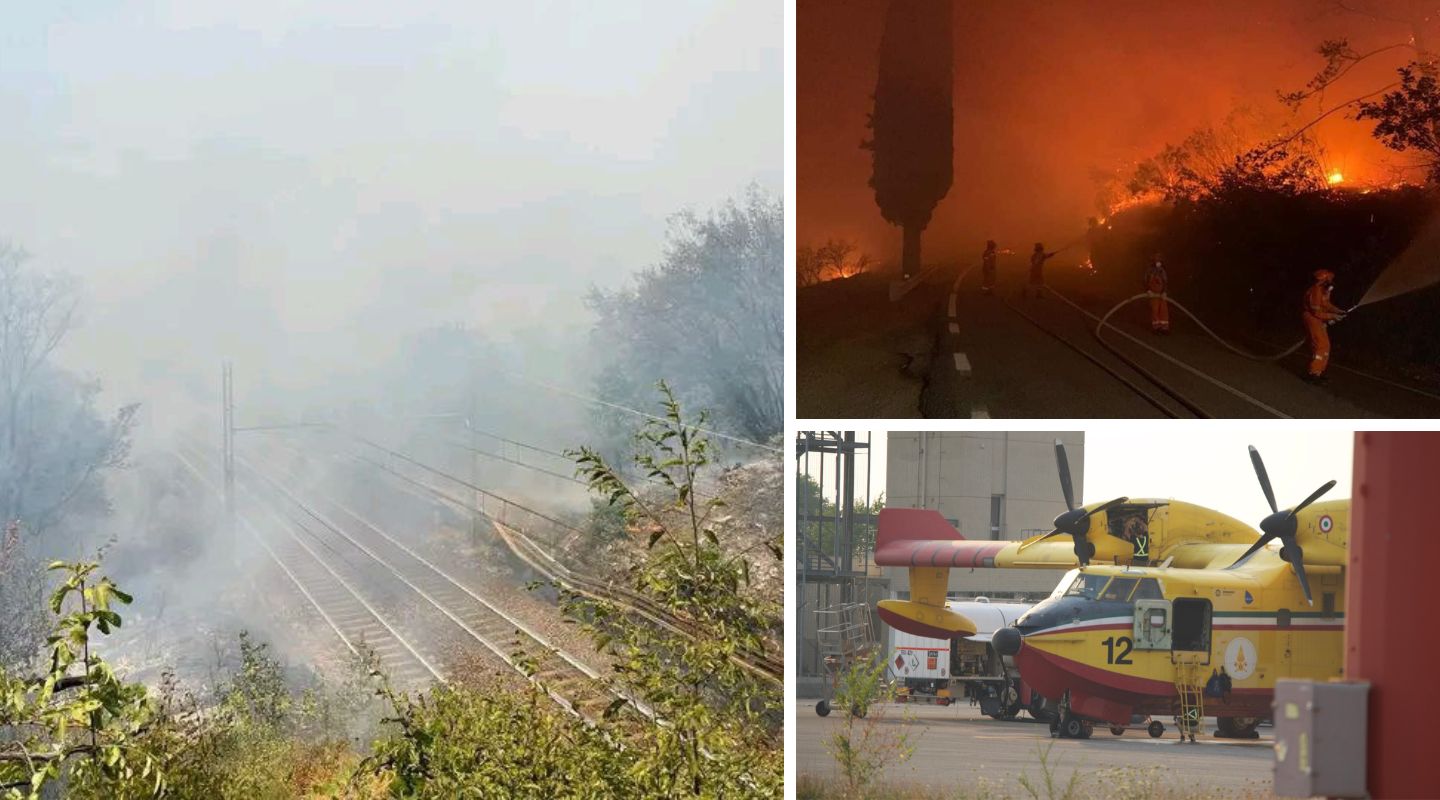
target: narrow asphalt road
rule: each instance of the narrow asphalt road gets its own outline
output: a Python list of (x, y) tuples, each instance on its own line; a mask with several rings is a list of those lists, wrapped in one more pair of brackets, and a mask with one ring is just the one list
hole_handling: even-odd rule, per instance
[[(797, 320), (797, 403), (800, 418), (978, 417), (999, 418), (1138, 418), (1142, 417), (1329, 418), (1440, 417), (1440, 395), (1346, 363), (1339, 343), (1328, 386), (1313, 386), (1300, 379), (1309, 353), (1304, 347), (1278, 361), (1248, 359), (1227, 350), (1177, 310), (1172, 310), (1173, 334), (1152, 336), (1143, 300), (1115, 313), (1101, 343), (1095, 336), (1096, 320), (1120, 299), (1098, 294), (1080, 270), (1055, 270), (1047, 279), (1060, 296), (1021, 298), (1022, 273), (1003, 269), (994, 295), (981, 293), (979, 270), (951, 267), (937, 270), (897, 303), (890, 301), (878, 276), (863, 276), (803, 290)], [(1231, 343), (1259, 355), (1283, 349), (1252, 340)]]

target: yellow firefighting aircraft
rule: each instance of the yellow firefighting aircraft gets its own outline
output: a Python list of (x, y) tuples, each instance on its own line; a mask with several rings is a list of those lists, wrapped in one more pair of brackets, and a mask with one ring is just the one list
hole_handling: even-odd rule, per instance
[[(1349, 500), (1314, 502), (1336, 484), (1330, 481), (1292, 509), (1279, 510), (1262, 459), (1252, 446), (1250, 458), (1272, 511), (1260, 524), (1261, 533), (1219, 512), (1179, 501), (1118, 499), (1076, 508), (1063, 444), (1056, 442), (1057, 464), (1068, 511), (1056, 517), (1053, 531), (1021, 542), (967, 541), (934, 510), (884, 508), (880, 517), (875, 560), (880, 565), (909, 568), (910, 599), (879, 601), (879, 616), (899, 630), (932, 637), (961, 638), (976, 631), (968, 619), (944, 607), (949, 569), (984, 567), (1079, 569), (1072, 582), (992, 637), (998, 652), (1013, 656), (1024, 682), (1056, 703), (1060, 713), (1052, 728), (1061, 737), (1088, 737), (1097, 721), (1118, 732), (1135, 715), (1174, 713), (1184, 739), (1206, 714), (1218, 717), (1218, 736), (1253, 738), (1260, 718), (1268, 717), (1276, 678), (1328, 679), (1340, 676), (1343, 658), (1344, 568), (1347, 559)], [(1316, 609), (1310, 579), (1314, 576), (1321, 603)]]

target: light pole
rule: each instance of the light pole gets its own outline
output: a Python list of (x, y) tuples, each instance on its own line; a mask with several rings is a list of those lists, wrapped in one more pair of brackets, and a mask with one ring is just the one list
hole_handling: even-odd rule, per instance
[(227, 544), (234, 553), (234, 541), (236, 529), (235, 519), (234, 464), (234, 437), (235, 431), (234, 414), (233, 375), (231, 362), (227, 360), (222, 363), (222, 448), (224, 505), (226, 518)]
[(483, 500), (478, 489), (478, 462), (479, 456), (476, 438), (477, 434), (468, 413), (464, 419), (464, 424), (470, 435), (470, 451), (468, 455), (470, 471), (470, 481), (473, 498), (472, 502), (471, 525), (472, 544), (479, 540), (479, 509)]

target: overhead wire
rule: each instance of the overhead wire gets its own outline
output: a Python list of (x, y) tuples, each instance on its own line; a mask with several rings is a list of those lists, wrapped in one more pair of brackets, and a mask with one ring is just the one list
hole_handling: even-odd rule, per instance
[[(671, 422), (667, 418), (607, 400), (566, 389), (517, 373), (507, 371), (506, 373), (518, 379), (561, 395), (620, 411), (658, 422)], [(779, 454), (784, 452), (783, 448), (770, 445), (712, 429), (686, 423), (684, 426), (713, 437)]]

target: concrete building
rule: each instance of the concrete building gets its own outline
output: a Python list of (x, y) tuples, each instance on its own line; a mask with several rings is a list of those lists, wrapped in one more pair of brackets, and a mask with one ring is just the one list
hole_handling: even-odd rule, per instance
[[(1054, 447), (1056, 438), (1065, 443), (1077, 504), (1083, 502), (1084, 470), (1084, 432), (889, 432), (886, 468), (886, 507), (932, 508), (942, 513), (968, 539), (1019, 540), (1052, 530), (1052, 519), (1066, 510), (1057, 471)], [(1061, 576), (1059, 571), (1002, 569), (951, 570), (949, 588), (951, 593), (1005, 597), (1049, 593)], [(884, 568), (891, 597), (906, 598), (909, 590), (907, 570), (899, 568)]]

